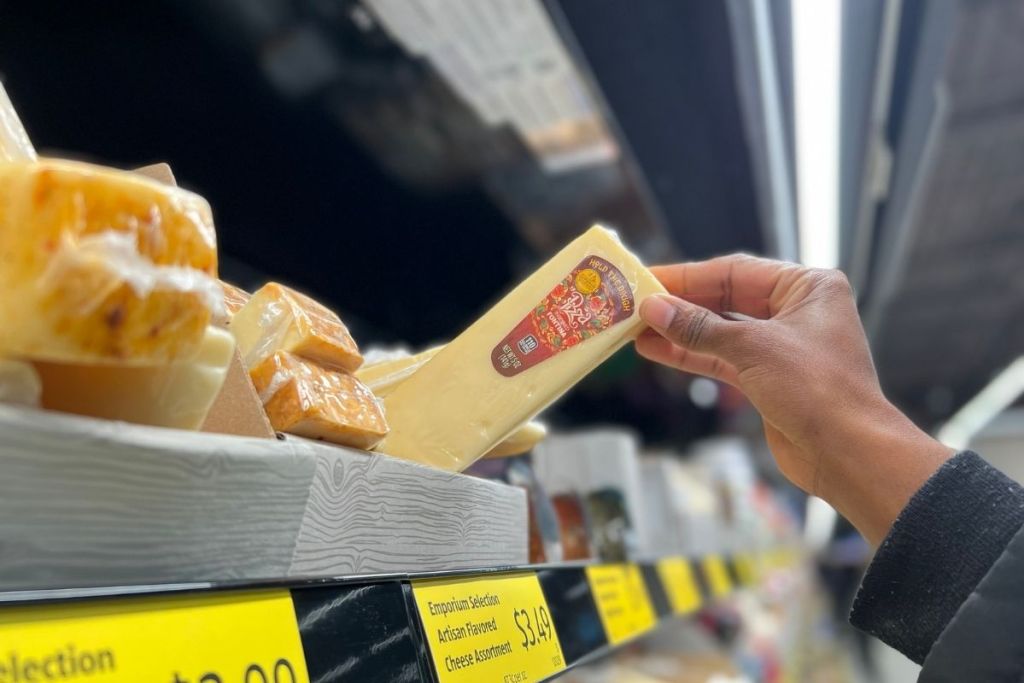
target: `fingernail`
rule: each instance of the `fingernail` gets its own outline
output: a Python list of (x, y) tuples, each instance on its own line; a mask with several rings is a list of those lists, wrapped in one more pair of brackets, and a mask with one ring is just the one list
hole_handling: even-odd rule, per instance
[(641, 317), (649, 324), (653, 327), (660, 329), (668, 329), (675, 317), (678, 311), (677, 307), (665, 297), (661, 295), (653, 295), (646, 298), (641, 304), (640, 313)]

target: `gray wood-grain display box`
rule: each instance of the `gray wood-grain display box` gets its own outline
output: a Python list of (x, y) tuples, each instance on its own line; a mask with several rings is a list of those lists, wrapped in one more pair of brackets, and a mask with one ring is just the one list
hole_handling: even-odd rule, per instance
[(519, 565), (528, 561), (526, 493), (510, 486), (423, 467), (407, 461), (294, 438), (277, 441), (153, 428), (0, 405), (0, 591), (111, 585), (367, 575)]

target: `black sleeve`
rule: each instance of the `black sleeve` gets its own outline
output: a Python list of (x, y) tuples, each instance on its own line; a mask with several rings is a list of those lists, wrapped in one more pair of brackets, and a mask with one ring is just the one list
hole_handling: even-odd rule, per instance
[(1024, 521), (1024, 489), (973, 453), (966, 451), (957, 455), (942, 466), (912, 498), (879, 548), (864, 578), (850, 617), (854, 626), (878, 638), (918, 663), (922, 663), (933, 645), (954, 615), (1003, 552)]

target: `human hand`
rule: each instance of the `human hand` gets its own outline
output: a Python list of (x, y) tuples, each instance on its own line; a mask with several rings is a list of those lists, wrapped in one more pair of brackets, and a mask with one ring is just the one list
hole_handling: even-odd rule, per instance
[(882, 394), (849, 282), (840, 271), (814, 269), (736, 254), (707, 261), (651, 268), (670, 294), (649, 297), (641, 304), (640, 315), (652, 327), (635, 342), (639, 354), (677, 369), (714, 378), (738, 387), (762, 415), (767, 442), (783, 474), (803, 490), (828, 500), (873, 542), (880, 541), (911, 496), (951, 453), (918, 429)]

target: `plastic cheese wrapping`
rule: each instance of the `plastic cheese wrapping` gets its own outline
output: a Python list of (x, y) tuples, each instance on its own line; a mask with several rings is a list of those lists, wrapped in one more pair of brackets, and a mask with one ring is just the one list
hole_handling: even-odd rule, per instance
[(216, 280), (217, 253), (210, 209), (204, 198), (131, 173), (76, 162), (43, 160), (36, 163), (0, 162), (0, 321), (0, 351), (6, 355), (58, 362), (152, 365), (190, 357), (200, 349), (212, 312), (222, 308), (222, 296)]
[(251, 378), (275, 430), (363, 449), (370, 448), (379, 442), (389, 430), (380, 405), (370, 390), (353, 376), (345, 372), (327, 369), (285, 351), (277, 351), (249, 369)]
[(35, 366), (43, 383), (42, 404), (45, 408), (103, 418), (121, 420), (141, 424), (194, 430), (199, 429), (224, 382), (235, 348), (234, 339), (228, 331), (208, 325), (197, 353), (189, 359), (147, 367), (36, 362)]
[(376, 450), (450, 471), (461, 471), (537, 414), (644, 328), (636, 310), (645, 296), (666, 291), (647, 269), (619, 241), (616, 234), (597, 225), (573, 241), (383, 399), (391, 431)]
[(221, 280), (219, 283), (222, 289), (226, 318), (229, 320), (241, 310), (251, 299), (251, 295), (247, 292), (236, 286)]
[(0, 84), (0, 161), (6, 160), (13, 161), (35, 161), (37, 157), (35, 150), (2, 84)]
[(362, 358), (347, 328), (335, 313), (308, 297), (280, 284), (269, 283), (252, 295), (251, 299), (233, 316), (230, 324), (245, 364), (250, 370), (277, 351), (285, 351), (316, 362), (324, 367), (353, 371), (361, 365)]

